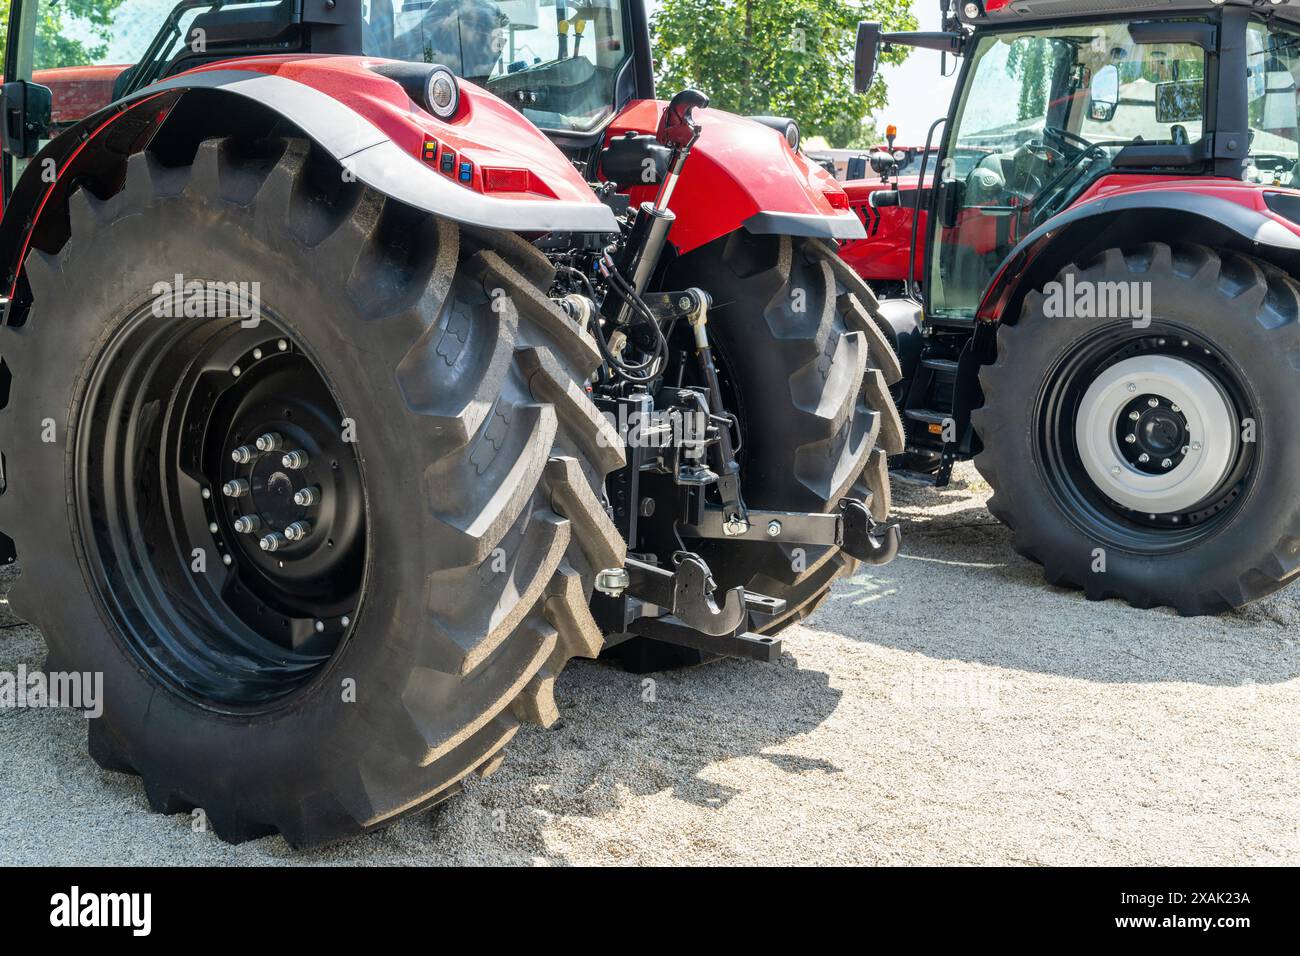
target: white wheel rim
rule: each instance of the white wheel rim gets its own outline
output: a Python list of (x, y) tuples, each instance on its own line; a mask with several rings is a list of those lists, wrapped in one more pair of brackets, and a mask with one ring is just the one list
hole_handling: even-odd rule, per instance
[[(1081, 461), (1089, 477), (1106, 496), (1126, 508), (1158, 517), (1188, 511), (1206, 498), (1224, 481), (1238, 454), (1239, 430), (1231, 402), (1219, 383), (1194, 364), (1166, 355), (1149, 355), (1125, 360), (1101, 373), (1085, 393), (1076, 420), (1076, 440)], [(1182, 459), (1161, 474), (1150, 474), (1135, 466), (1123, 453), (1118, 435), (1121, 416), (1142, 396), (1154, 396), (1176, 407), (1186, 422), (1187, 441)]]

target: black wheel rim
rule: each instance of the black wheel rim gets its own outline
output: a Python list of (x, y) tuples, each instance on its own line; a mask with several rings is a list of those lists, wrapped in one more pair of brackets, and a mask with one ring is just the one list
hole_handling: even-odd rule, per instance
[[(1255, 442), (1241, 442), (1223, 480), (1210, 493), (1190, 507), (1155, 515), (1119, 504), (1099, 489), (1083, 467), (1074, 427), (1086, 389), (1109, 368), (1137, 356), (1169, 356), (1192, 365), (1211, 379), (1226, 396), (1238, 423), (1253, 420), (1259, 430), (1255, 402), (1243, 374), (1223, 351), (1193, 330), (1165, 321), (1138, 330), (1130, 322), (1103, 327), (1071, 346), (1045, 378), (1035, 415), (1038, 440), (1034, 446), (1038, 466), (1060, 507), (1082, 531), (1100, 543), (1139, 553), (1158, 554), (1185, 549), (1217, 533), (1236, 510), (1255, 478), (1258, 450)], [(1149, 403), (1156, 396), (1134, 395), (1134, 409), (1139, 419), (1132, 426), (1140, 438), (1132, 449), (1131, 467), (1145, 471), (1152, 467), (1135, 456), (1160, 451), (1174, 468), (1182, 461), (1179, 414), (1165, 402)]]
[[(197, 704), (221, 710), (264, 709), (282, 702), (316, 678), (346, 641), (360, 610), (366, 565), (366, 497), (355, 436), (319, 366), (279, 321), (158, 317), (151, 303), (124, 321), (98, 358), (88, 379), (75, 444), (77, 514), (92, 582), (102, 607), (131, 651), (171, 688)], [(257, 437), (278, 435), (279, 447), (256, 448)], [(255, 529), (239, 521), (256, 517)]]

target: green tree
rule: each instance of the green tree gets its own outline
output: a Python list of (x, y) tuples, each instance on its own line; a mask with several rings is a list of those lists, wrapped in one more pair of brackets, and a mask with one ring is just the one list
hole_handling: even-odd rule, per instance
[[(887, 31), (916, 28), (910, 0), (665, 0), (652, 21), (658, 54), (657, 75), (665, 91), (695, 86), (708, 93), (716, 107), (744, 115), (766, 114), (787, 115), (797, 119), (806, 135), (823, 135), (836, 147), (864, 144), (872, 131), (863, 121), (887, 101), (887, 86), (879, 78), (867, 96), (852, 93), (854, 43), (859, 20), (879, 20)], [(898, 48), (882, 56), (882, 62), (897, 63), (906, 58), (907, 48)]]
[[(34, 68), (38, 70), (57, 67), (94, 64), (105, 55), (118, 8), (125, 0), (27, 0), (37, 4), (35, 59)], [(7, 37), (11, 0), (0, 0), (0, 49), (4, 48)], [(88, 41), (67, 37), (67, 25), (70, 20), (77, 20), (82, 32), (103, 42)]]

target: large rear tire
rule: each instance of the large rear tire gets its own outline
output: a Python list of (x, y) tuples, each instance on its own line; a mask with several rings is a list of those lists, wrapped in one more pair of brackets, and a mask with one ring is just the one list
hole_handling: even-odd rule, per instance
[(1083, 589), (1089, 599), (1121, 598), (1140, 608), (1167, 604), (1185, 616), (1221, 612), (1272, 593), (1300, 575), (1300, 423), (1292, 412), (1300, 376), (1300, 284), (1279, 270), (1252, 258), (1193, 245), (1152, 245), (1106, 252), (1084, 267), (1069, 266), (1049, 292), (1090, 290), (1098, 304), (1123, 289), (1147, 296), (1150, 314), (1114, 315), (1109, 307), (1067, 317), (1040, 291), (1028, 296), (1018, 322), (999, 329), (996, 363), (982, 370), (985, 404), (972, 417), (984, 447), (975, 464), (995, 491), (988, 507), (1015, 532), (1015, 549), (1043, 565), (1049, 583)]
[[(517, 235), (476, 233), (399, 204), (342, 176), (335, 163), (300, 139), (204, 141), (191, 164), (169, 168), (147, 153), (130, 157), (120, 191), (105, 199), (80, 189), (69, 198), (70, 237), (56, 249), (33, 250), (25, 264), (34, 299), (25, 323), (0, 330), (0, 350), (14, 377), (0, 432), (9, 467), (0, 524), (16, 541), (23, 572), (12, 593), (13, 608), (46, 635), (51, 668), (104, 674), (104, 715), (88, 722), (90, 754), (104, 767), (140, 774), (152, 808), (168, 814), (201, 807), (219, 837), (236, 842), (277, 831), (299, 847), (373, 828), (449, 797), (467, 774), (492, 771), (521, 719), (548, 725), (557, 718), (552, 682), (571, 656), (596, 657), (603, 640), (587, 608), (595, 570), (623, 564), (624, 545), (600, 503), (605, 475), (623, 464), (621, 446), (580, 387), (599, 361), (593, 341), (545, 298), (553, 272), (544, 256)], [(223, 294), (204, 292), (205, 314), (161, 319), (153, 305), (173, 278), (260, 283), (260, 324), (211, 317)], [(263, 509), (273, 529), (297, 516), (317, 523), (306, 541), (269, 554), (232, 526), (237, 513)], [(295, 447), (311, 444), (311, 463), (299, 473), (265, 458), (232, 466), (232, 448), (248, 444), (270, 422)], [(312, 510), (269, 498), (311, 479), (324, 500)], [(231, 467), (245, 467), (253, 489), (237, 499), (216, 492)], [(288, 361), (302, 387), (281, 388)]]

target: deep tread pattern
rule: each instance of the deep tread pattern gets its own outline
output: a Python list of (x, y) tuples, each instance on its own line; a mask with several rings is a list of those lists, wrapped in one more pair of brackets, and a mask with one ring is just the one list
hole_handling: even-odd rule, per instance
[(549, 461), (546, 470), (546, 480), (551, 493), (551, 507), (574, 523), (577, 538), (590, 566), (597, 570), (623, 567), (626, 555), (626, 543), (588, 483), (576, 458), (558, 455)]
[[(167, 258), (138, 224), (189, 222), (249, 273), (262, 276), (266, 305), (286, 311), (299, 307), (272, 276), (310, 296), (323, 286), (317, 316), (285, 316), (309, 331), (333, 322), (317, 350), (350, 355), (333, 375), (380, 408), (361, 446), (394, 493), (371, 504), (394, 606), (362, 606), (349, 667), (361, 673), (358, 711), (340, 710), (336, 694), (321, 692), (298, 704), (313, 732), (292, 749), (306, 756), (292, 774), (255, 772), (278, 724), (210, 751), (195, 749), (234, 731), (196, 716), (191, 727), (167, 725), (183, 710), (136, 672), (139, 697), (109, 701), (104, 719), (90, 722), (90, 754), (103, 767), (141, 774), (150, 806), (168, 814), (202, 807), (217, 834), (233, 843), (278, 831), (295, 846), (326, 842), (426, 809), (456, 793), (465, 775), (492, 773), (521, 720), (547, 725), (557, 719), (553, 682), (572, 656), (596, 657), (604, 641), (588, 607), (595, 570), (623, 564), (625, 547), (602, 503), (604, 476), (624, 464), (621, 443), (582, 388), (600, 358), (593, 339), (545, 296), (555, 272), (545, 256), (521, 236), (468, 229), (412, 210), (360, 184), (344, 182), (332, 160), (300, 138), (263, 141), (207, 140), (188, 167), (164, 167), (149, 153), (131, 156), (121, 192), (101, 200), (82, 190), (71, 196), (72, 239), (56, 254), (33, 250), (26, 265), (35, 301), (23, 334), (0, 332), (8, 361), (64, 332), (53, 321), (78, 292), (75, 276), (103, 267), (94, 250), (97, 243), (135, 242), (133, 259)], [(0, 521), (16, 535), (25, 572), (13, 594), (68, 668), (81, 668), (107, 645), (68, 622), (95, 616), (89, 599), (52, 601), (41, 581), (81, 578), (66, 565), (77, 560), (43, 545), (60, 537), (50, 510), (25, 507), (43, 480), (11, 466), (11, 488), (0, 504)], [(16, 447), (11, 428), (0, 434), (7, 450)], [(101, 333), (84, 329), (87, 350)]]
[[(1082, 590), (1091, 601), (1118, 598), (1140, 608), (1168, 605), (1183, 615), (1212, 614), (1236, 608), (1280, 589), (1300, 574), (1300, 468), (1299, 438), (1289, 412), (1300, 367), (1300, 283), (1270, 264), (1240, 254), (1187, 244), (1152, 243), (1131, 248), (1106, 250), (1088, 264), (1067, 266), (1058, 279), (1073, 271), (1078, 283), (1142, 280), (1152, 283), (1151, 300), (1160, 303), (1161, 317), (1188, 323), (1220, 346), (1246, 372), (1260, 404), (1265, 467), (1256, 480), (1259, 485), (1229, 526), (1212, 538), (1169, 555), (1143, 558), (1109, 547), (1106, 574), (1092, 572), (1093, 548), (1099, 545), (1062, 512), (1045, 485), (1026, 436), (1034, 434), (1032, 394), (1068, 339), (1053, 339), (1041, 291), (1027, 294), (1018, 321), (998, 329), (996, 362), (981, 371), (984, 406), (974, 411), (971, 420), (985, 447), (975, 464), (994, 492), (988, 506), (993, 515), (1013, 530), (1015, 550), (1044, 567), (1045, 580), (1054, 585)], [(1072, 335), (1084, 335), (1088, 328), (1079, 326)]]

